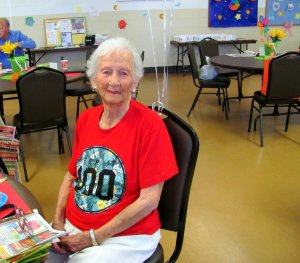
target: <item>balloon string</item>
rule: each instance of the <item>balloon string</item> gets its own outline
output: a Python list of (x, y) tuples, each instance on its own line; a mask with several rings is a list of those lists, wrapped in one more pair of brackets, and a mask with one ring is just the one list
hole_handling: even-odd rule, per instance
[(158, 101), (161, 102), (160, 95), (159, 83), (158, 79), (157, 64), (155, 51), (154, 42), (153, 32), (151, 19), (150, 14), (150, 10), (148, 9), (147, 11), (148, 15), (148, 19), (149, 23), (150, 33), (152, 46), (152, 50), (154, 62), (155, 71), (156, 77), (157, 91)]
[[(168, 105), (168, 88), (169, 72), (168, 68), (170, 55), (171, 45), (171, 40), (173, 21), (173, 16), (174, 4), (174, 0), (172, 0), (171, 4), (170, 17), (169, 30), (167, 30), (166, 25), (167, 25), (166, 20), (166, 15), (164, 15), (165, 21), (164, 34), (165, 44), (164, 48), (165, 48), (165, 60), (164, 79), (163, 89), (164, 99), (164, 104), (166, 108)], [(165, 11), (166, 9), (166, 0), (165, 2)]]
[(168, 1), (164, 0), (164, 10), (163, 25), (164, 39), (163, 37), (164, 43), (164, 47), (163, 72), (163, 78), (162, 95), (162, 102), (163, 106), (167, 107), (166, 102), (166, 93), (165, 95), (166, 87), (166, 74), (167, 56), (167, 32), (166, 25), (167, 15), (166, 11), (167, 5), (166, 6), (167, 2)]
[(8, 7), (9, 11), (10, 25), (11, 28), (13, 28), (12, 14), (11, 11), (12, 10), (11, 7), (11, 0), (8, 1), (9, 9)]

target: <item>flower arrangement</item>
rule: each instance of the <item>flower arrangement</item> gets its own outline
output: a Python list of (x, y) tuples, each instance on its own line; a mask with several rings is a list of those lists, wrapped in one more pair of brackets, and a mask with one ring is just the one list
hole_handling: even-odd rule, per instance
[(14, 52), (13, 52), (18, 45), (15, 43), (11, 43), (10, 41), (6, 41), (4, 45), (0, 46), (1, 49), (3, 53), (10, 55), (10, 58), (13, 58), (14, 54)]
[(273, 29), (269, 31), (268, 37), (270, 38), (271, 42), (275, 43), (279, 42), (286, 37), (286, 33), (282, 30), (278, 29)]
[(278, 29), (273, 29), (269, 30), (268, 23), (268, 19), (263, 17), (264, 16), (260, 16), (259, 19), (257, 26), (260, 28), (260, 34), (263, 34), (266, 38), (265, 40), (264, 38), (260, 40), (263, 44), (264, 42), (265, 50), (265, 54), (266, 56), (270, 56), (272, 53), (276, 53), (276, 47), (280, 41), (286, 37), (286, 34), (284, 30)]
[(18, 44), (16, 43), (12, 43), (9, 41), (7, 41), (3, 44), (5, 45), (0, 46), (1, 51), (4, 53), (9, 55), (9, 57), (8, 59), (11, 63), (12, 69), (14, 74), (15, 73), (22, 72), (26, 67), (26, 57), (24, 56), (15, 56), (14, 51), (18, 46)]

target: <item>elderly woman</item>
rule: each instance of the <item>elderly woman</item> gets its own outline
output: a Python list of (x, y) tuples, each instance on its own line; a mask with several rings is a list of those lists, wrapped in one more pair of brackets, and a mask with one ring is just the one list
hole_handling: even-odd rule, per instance
[(157, 209), (164, 181), (175, 175), (178, 171), (170, 139), (163, 122), (157, 114), (141, 104), (131, 99), (131, 93), (136, 87), (143, 74), (141, 58), (137, 52), (125, 38), (114, 38), (104, 42), (98, 47), (89, 60), (87, 73), (92, 83), (101, 97), (103, 105), (89, 109), (82, 113), (77, 122), (72, 156), (58, 196), (58, 202), (53, 222), (53, 227), (67, 232), (66, 236), (61, 238), (60, 242), (53, 244), (52, 251), (47, 262), (131, 262), (143, 262), (152, 255), (156, 248), (160, 238), (160, 223)]

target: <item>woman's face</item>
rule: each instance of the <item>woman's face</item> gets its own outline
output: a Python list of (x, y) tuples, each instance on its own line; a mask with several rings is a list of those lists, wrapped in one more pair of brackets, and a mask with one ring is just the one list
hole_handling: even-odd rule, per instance
[(101, 97), (104, 104), (116, 105), (119, 104), (121, 105), (129, 102), (131, 98), (131, 92), (134, 88), (135, 84), (133, 76), (133, 58), (131, 54), (126, 50), (116, 50), (109, 54), (101, 57), (101, 61), (93, 84), (97, 89)]

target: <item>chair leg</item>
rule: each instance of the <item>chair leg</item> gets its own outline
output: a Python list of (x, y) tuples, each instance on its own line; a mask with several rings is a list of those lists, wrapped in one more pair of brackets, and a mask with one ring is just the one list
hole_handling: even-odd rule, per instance
[(287, 132), (288, 128), (290, 115), (291, 107), (293, 105), (289, 104), (288, 109), (287, 115), (285, 128), (285, 132)]
[(63, 141), (61, 129), (60, 127), (57, 128), (58, 136), (58, 140), (59, 150), (59, 154), (63, 154), (65, 153)]
[(24, 150), (21, 138), (21, 137), (20, 133), (18, 136), (20, 143), (20, 150), (21, 160), (23, 167), (25, 179), (26, 182), (30, 182), (29, 181), (26, 165), (25, 160)]
[(79, 109), (80, 105), (79, 107), (80, 101), (80, 96), (77, 97), (77, 102), (76, 115), (76, 121), (79, 115)]
[(228, 119), (228, 115), (226, 103), (227, 102), (226, 91), (225, 90), (227, 89), (221, 89), (223, 94), (223, 106), (222, 107), (225, 112), (225, 117), (227, 121)]
[(66, 126), (62, 129), (65, 131), (67, 140), (70, 153), (71, 156), (72, 154), (72, 147), (70, 137), (69, 130), (68, 126)]
[(238, 73), (237, 76), (238, 91), (238, 95), (239, 101), (241, 101), (242, 87), (242, 80), (243, 82), (242, 76), (242, 72), (240, 73)]
[(89, 108), (86, 100), (83, 95), (81, 95), (77, 97), (77, 104), (76, 117), (76, 121), (79, 115), (80, 103), (81, 102), (83, 102), (87, 110)]
[(83, 95), (79, 97), (83, 98), (82, 99), (81, 102), (83, 102), (87, 110), (89, 108), (87, 103)]
[(0, 99), (0, 114), (3, 119), (4, 113), (4, 108), (3, 97), (1, 94)]
[(260, 146), (263, 147), (263, 119), (262, 121), (263, 115), (263, 111), (261, 106), (260, 108)]
[(203, 88), (200, 88), (197, 93), (193, 103), (191, 107), (187, 116), (188, 117), (189, 117), (192, 110), (194, 109), (195, 105), (197, 102), (201, 93), (202, 89)]
[(254, 99), (252, 99), (250, 111), (249, 121), (248, 126), (248, 132), (252, 131), (251, 130), (252, 120), (253, 113)]
[(219, 88), (216, 94), (218, 97), (218, 104), (221, 105), (221, 99), (220, 94), (220, 90)]
[(227, 111), (230, 112), (229, 103), (228, 95), (228, 91), (227, 88), (225, 88), (226, 98)]

